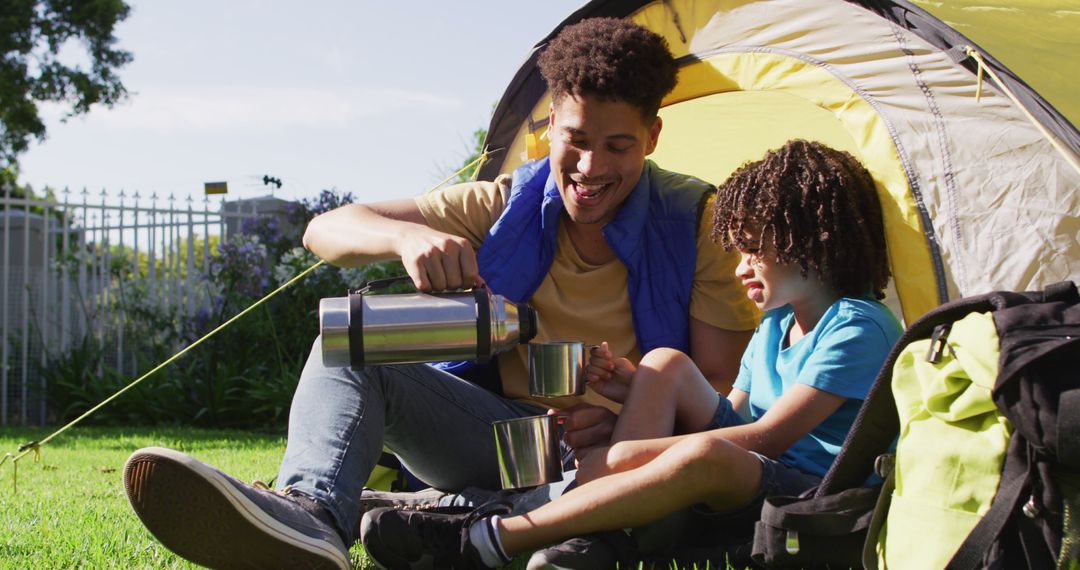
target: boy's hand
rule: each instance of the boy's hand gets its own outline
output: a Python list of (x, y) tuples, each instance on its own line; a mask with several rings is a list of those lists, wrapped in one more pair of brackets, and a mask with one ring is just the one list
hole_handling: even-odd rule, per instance
[(606, 341), (597, 347), (591, 348), (589, 364), (586, 369), (586, 380), (589, 387), (599, 394), (613, 401), (620, 403), (624, 402), (629, 392), (630, 380), (637, 368), (626, 358), (615, 358)]

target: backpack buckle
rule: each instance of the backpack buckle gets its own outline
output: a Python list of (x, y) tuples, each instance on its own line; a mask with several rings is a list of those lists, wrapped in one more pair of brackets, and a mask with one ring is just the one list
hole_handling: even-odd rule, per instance
[(1023, 514), (1030, 519), (1034, 519), (1038, 517), (1040, 513), (1040, 510), (1036, 502), (1035, 496), (1031, 495), (1026, 503), (1022, 507)]
[(874, 471), (880, 478), (884, 479), (888, 477), (895, 467), (895, 454), (889, 453), (876, 456), (874, 463)]
[(789, 555), (795, 555), (799, 553), (800, 549), (798, 535), (798, 531), (788, 529), (786, 533), (785, 550)]
[(951, 330), (951, 323), (945, 323), (935, 327), (930, 339), (931, 341), (926, 358), (927, 362), (935, 364), (940, 361), (945, 349), (947, 338)]

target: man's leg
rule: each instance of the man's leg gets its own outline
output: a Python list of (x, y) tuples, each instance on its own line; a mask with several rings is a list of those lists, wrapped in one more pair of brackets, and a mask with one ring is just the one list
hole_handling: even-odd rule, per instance
[(460, 490), (469, 486), (491, 489), (500, 488), (492, 421), (543, 413), (541, 408), (509, 401), (447, 373), (425, 365), (368, 366), (361, 370), (322, 367), (320, 340), (316, 341), (302, 375), (290, 411), (288, 443), (277, 481), (278, 488), (288, 486), (328, 506), (347, 539), (352, 539), (359, 520), (361, 491), (385, 445), (397, 454), (411, 472), (432, 486), (446, 490)]
[[(677, 442), (644, 465), (585, 483), (543, 506), (522, 516), (477, 519), (476, 514), (410, 513), (384, 508), (365, 514), (364, 548), (375, 558), (415, 560), (426, 554), (450, 564), (463, 559), (472, 563), (482, 558), (489, 567), (511, 556), (573, 537), (604, 531), (639, 526), (696, 503), (703, 503), (715, 510), (725, 511), (748, 504), (757, 494), (762, 476), (762, 464), (757, 456), (729, 442), (698, 433)], [(460, 544), (460, 550), (445, 547)]]
[(329, 369), (321, 366), (321, 345), (316, 341), (298, 387), (291, 410), (289, 443), (277, 482), (280, 491), (249, 485), (187, 455), (173, 450), (150, 448), (134, 452), (124, 469), (125, 488), (132, 506), (148, 529), (167, 547), (188, 560), (216, 567), (262, 567), (279, 566), (347, 568), (349, 546), (357, 536), (361, 491), (385, 443), (402, 454), (407, 465), (428, 482), (455, 490), (470, 484), (498, 488), (498, 470), (490, 421), (541, 413), (541, 408), (514, 403), (425, 365), (369, 367), (357, 373), (344, 369)]

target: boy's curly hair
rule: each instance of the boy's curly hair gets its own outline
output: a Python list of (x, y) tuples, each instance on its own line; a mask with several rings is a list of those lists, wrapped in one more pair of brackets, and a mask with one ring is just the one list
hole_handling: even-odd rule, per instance
[(676, 83), (677, 66), (664, 38), (630, 21), (616, 18), (589, 18), (563, 29), (539, 56), (539, 67), (556, 103), (568, 95), (577, 96), (593, 95), (605, 100), (626, 102), (641, 109), (643, 119), (650, 120), (656, 117), (662, 98), (673, 89)]
[[(792, 140), (779, 149), (770, 151), (759, 161), (744, 164), (720, 186), (714, 209), (715, 217), (712, 239), (720, 241), (725, 250), (761, 248), (774, 254), (776, 263), (798, 263), (805, 278), (812, 268), (823, 283), (844, 296), (861, 296), (873, 293), (878, 300), (884, 298), (884, 289), (890, 276), (881, 207), (872, 178), (860, 162), (849, 153), (833, 149), (819, 142)], [(770, 243), (746, 244), (746, 234)]]

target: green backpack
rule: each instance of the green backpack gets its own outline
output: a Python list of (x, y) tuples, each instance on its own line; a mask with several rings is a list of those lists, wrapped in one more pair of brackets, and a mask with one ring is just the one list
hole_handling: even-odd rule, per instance
[[(999, 355), (998, 338), (990, 312), (975, 312), (953, 323), (948, 338), (915, 340), (903, 348), (894, 364), (891, 386), (900, 425), (899, 438), (882, 499), (876, 514), (880, 528), (875, 546), (876, 556), (882, 567), (913, 568), (943, 568), (989, 508), (997, 491), (1014, 426), (995, 405), (991, 395), (997, 374)], [(928, 359), (927, 354), (936, 350), (935, 346), (948, 347), (936, 351), (936, 357)]]
[[(769, 497), (755, 533), (754, 559), (765, 566), (864, 566), (868, 568), (1080, 568), (1080, 334), (1080, 297), (1074, 284), (1066, 281), (1035, 293), (999, 292), (950, 302), (923, 316), (904, 333), (886, 362), (834, 464), (816, 490), (801, 497)], [(866, 486), (875, 471), (878, 485)]]

